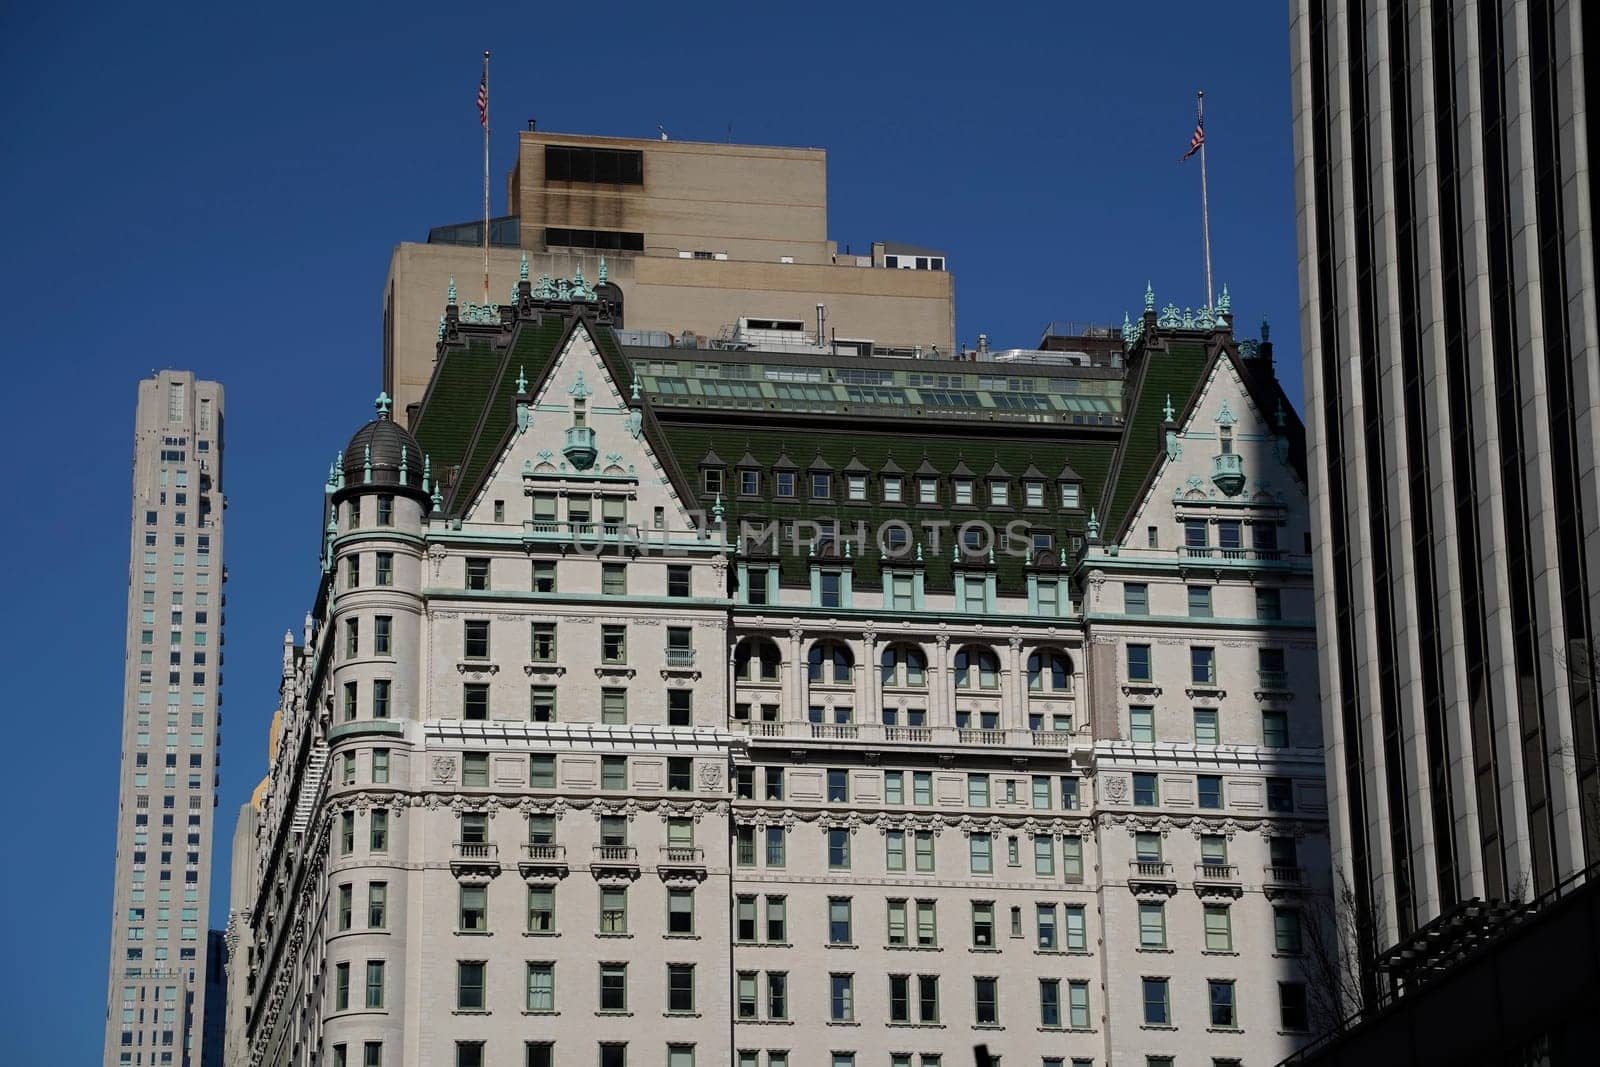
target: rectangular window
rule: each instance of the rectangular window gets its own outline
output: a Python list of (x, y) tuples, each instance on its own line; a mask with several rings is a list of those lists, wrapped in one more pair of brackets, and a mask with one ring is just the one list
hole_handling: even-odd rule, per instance
[(1267, 809), (1272, 812), (1294, 812), (1294, 798), (1293, 783), (1291, 779), (1284, 777), (1268, 777), (1266, 781), (1266, 795)]
[(836, 870), (850, 869), (850, 832), (847, 828), (834, 827), (827, 830), (827, 843), (828, 865), (830, 869)]
[(371, 762), (371, 779), (374, 784), (387, 784), (390, 779), (390, 751), (385, 748), (376, 748), (372, 751)]
[(1232, 944), (1230, 909), (1224, 905), (1206, 905), (1203, 910), (1205, 945), (1206, 950), (1212, 952), (1232, 952)]
[(1166, 945), (1166, 935), (1164, 905), (1160, 903), (1140, 902), (1138, 907), (1140, 947), (1148, 949), (1164, 949)]
[(967, 801), (969, 807), (988, 807), (990, 802), (990, 783), (988, 774), (968, 774), (967, 779)]
[(993, 869), (992, 844), (992, 836), (987, 833), (973, 833), (969, 838), (969, 858), (971, 873), (991, 874)]
[(1068, 952), (1087, 952), (1086, 920), (1085, 905), (1069, 904), (1064, 907), (1064, 919), (1065, 925), (1064, 946)]
[(1195, 550), (1205, 550), (1209, 543), (1207, 522), (1202, 519), (1187, 519), (1183, 521), (1184, 531), (1184, 543), (1186, 548), (1190, 550), (1191, 554), (1195, 554)]
[(765, 898), (766, 922), (766, 942), (770, 944), (787, 944), (786, 909), (786, 897), (779, 895), (770, 895)]
[(1188, 615), (1192, 618), (1212, 618), (1212, 590), (1210, 586), (1192, 586), (1187, 586), (1188, 602)]
[(487, 787), (489, 783), (489, 761), (487, 753), (469, 753), (462, 754), (462, 785), (469, 787)]
[(466, 589), (471, 590), (490, 590), (490, 560), (486, 558), (467, 558), (466, 563)]
[(623, 1012), (627, 1010), (627, 965), (623, 963), (601, 963), (599, 967), (600, 983), (599, 1010), (603, 1012)]
[(886, 869), (890, 871), (906, 871), (905, 832), (901, 830), (890, 830), (885, 832), (886, 854)]
[(353, 886), (349, 884), (343, 884), (338, 887), (336, 910), (336, 928), (340, 931), (351, 930), (353, 906)]
[(1282, 907), (1275, 907), (1273, 911), (1274, 927), (1275, 951), (1285, 954), (1298, 955), (1303, 952), (1303, 942), (1301, 916), (1299, 909)]
[(385, 963), (381, 960), (367, 961), (366, 968), (366, 980), (365, 1007), (369, 1009), (381, 1009), (384, 1005), (384, 985)]
[(1191, 679), (1193, 684), (1200, 685), (1214, 685), (1216, 681), (1215, 660), (1214, 649), (1209, 647), (1195, 647), (1190, 649), (1191, 661)]
[(1156, 739), (1154, 724), (1154, 708), (1147, 706), (1134, 706), (1129, 708), (1130, 724), (1130, 740), (1139, 743), (1154, 743)]
[(554, 976), (555, 964), (551, 962), (529, 962), (527, 966), (527, 978), (526, 1011), (546, 1013), (555, 1011), (555, 985)]
[(376, 564), (375, 578), (376, 584), (381, 587), (393, 585), (394, 569), (394, 557), (392, 552), (379, 552), (375, 554)]
[(346, 565), (346, 589), (352, 589), (360, 587), (360, 557), (358, 553), (347, 558)]
[(693, 790), (693, 781), (694, 761), (693, 757), (668, 757), (667, 789), (671, 792), (688, 792)]
[(849, 897), (830, 897), (828, 908), (828, 938), (830, 944), (847, 945), (853, 943), (852, 930), (852, 903)]
[(998, 979), (991, 977), (976, 977), (974, 981), (975, 1017), (977, 1025), (998, 1025)]
[(554, 888), (545, 886), (528, 886), (528, 931), (535, 933), (554, 933)]
[(687, 727), (692, 725), (692, 703), (693, 691), (688, 689), (674, 689), (667, 692), (667, 725), (675, 727)]
[(531, 686), (530, 691), (530, 721), (547, 723), (556, 721), (556, 688), (552, 686)]
[(1198, 708), (1193, 710), (1194, 730), (1194, 741), (1197, 746), (1214, 747), (1220, 743), (1219, 736), (1218, 711), (1213, 708)]
[(776, 495), (781, 498), (793, 498), (796, 494), (796, 476), (794, 472), (786, 471), (777, 471), (775, 475), (775, 481)]
[(1144, 583), (1123, 583), (1124, 613), (1130, 615), (1149, 615), (1148, 592), (1148, 585)]
[(823, 473), (813, 473), (810, 478), (811, 488), (811, 495), (813, 499), (828, 499), (831, 494), (831, 480), (830, 475)]
[(628, 918), (626, 887), (601, 887), (599, 909), (600, 909), (599, 932), (603, 934), (626, 934), (628, 927)]
[(533, 565), (532, 580), (532, 591), (542, 593), (553, 593), (557, 591), (557, 578), (556, 563), (552, 561), (535, 561)]
[(1034, 481), (1029, 481), (1024, 484), (1026, 506), (1030, 508), (1040, 508), (1044, 506), (1044, 484)]
[(383, 852), (387, 850), (387, 839), (389, 814), (387, 810), (374, 809), (369, 816), (369, 849), (374, 852)]
[(374, 623), (374, 654), (380, 656), (387, 656), (392, 655), (392, 631), (393, 627), (392, 616), (375, 616)]
[(1280, 1028), (1291, 1032), (1300, 1032), (1308, 1029), (1308, 1019), (1306, 986), (1299, 982), (1279, 982)]
[(376, 513), (377, 526), (392, 526), (394, 513), (394, 496), (386, 494), (377, 496)]
[(334, 988), (334, 1011), (344, 1011), (349, 1009), (350, 975), (350, 963), (342, 962), (335, 965)]
[(602, 662), (608, 664), (621, 664), (626, 662), (626, 627), (621, 625), (603, 625), (602, 630), (602, 639), (601, 644)]
[(674, 598), (688, 598), (691, 594), (691, 572), (689, 567), (684, 565), (668, 565), (668, 596)]
[(1041, 951), (1054, 951), (1057, 947), (1056, 914), (1056, 906), (1052, 904), (1036, 904), (1036, 924), (1037, 946)]
[(847, 802), (849, 798), (848, 779), (848, 772), (843, 769), (827, 769), (826, 776), (826, 795), (829, 803), (840, 803)]
[[(693, 964), (667, 964), (667, 1012), (672, 1013), (686, 1014), (695, 1012), (695, 969)], [(672, 1062), (669, 1054), (669, 1064)]]
[(1170, 1014), (1168, 996), (1168, 979), (1147, 977), (1142, 979), (1143, 1018), (1146, 1025), (1159, 1026), (1170, 1026)]
[(1056, 979), (1039, 979), (1040, 1026), (1049, 1029), (1057, 1028), (1061, 1026), (1060, 1005), (1060, 981)]
[(1224, 807), (1222, 780), (1220, 776), (1214, 775), (1197, 775), (1197, 785), (1198, 805), (1200, 809), (1218, 810)]
[(368, 929), (380, 930), (386, 928), (387, 886), (386, 882), (373, 882), (368, 884), (367, 905), (368, 909), (367, 924)]
[(1289, 743), (1287, 714), (1283, 711), (1270, 710), (1262, 712), (1262, 742), (1264, 747), (1275, 748), (1288, 747)]
[(489, 685), (482, 683), (464, 683), (463, 688), (463, 705), (462, 718), (468, 720), (489, 720)]
[(628, 788), (627, 769), (627, 756), (601, 756), (601, 789), (606, 790), (624, 790)]
[(1227, 1029), (1235, 1028), (1237, 1024), (1235, 1011), (1234, 986), (1233, 981), (1210, 979), (1208, 983), (1208, 997), (1210, 1013), (1210, 1024), (1212, 1028)]
[(483, 1011), (485, 1007), (485, 963), (481, 961), (458, 961), (457, 1004), (457, 1011)]
[(601, 723), (608, 725), (622, 725), (627, 723), (627, 691), (623, 689), (606, 688), (601, 691)]
[(913, 840), (915, 855), (915, 870), (920, 873), (932, 873), (935, 869), (935, 860), (933, 831), (919, 830), (913, 832)]
[(1075, 509), (1081, 507), (1080, 501), (1081, 497), (1081, 486), (1075, 483), (1064, 483), (1060, 485), (1061, 507), (1065, 509)]
[(786, 828), (782, 826), (768, 826), (766, 830), (766, 866), (780, 868), (786, 865)]
[(1256, 600), (1256, 616), (1258, 620), (1269, 621), (1282, 619), (1281, 589), (1273, 588), (1257, 588), (1255, 592)]
[(603, 595), (618, 596), (627, 595), (627, 576), (626, 565), (621, 563), (602, 563), (602, 584), (601, 591)]
[(843, 973), (830, 974), (830, 1019), (834, 1021), (853, 1021), (854, 1017), (853, 974)]
[[(1088, 1029), (1090, 1026), (1088, 982), (1083, 980), (1073, 980), (1068, 983), (1069, 1001), (1069, 1026), (1073, 1029)], [(1074, 1059), (1073, 1063), (1075, 1067), (1090, 1061)]]
[(927, 806), (932, 804), (931, 777), (931, 772), (915, 771), (913, 775), (913, 804), (919, 806)]
[(1129, 644), (1126, 648), (1128, 678), (1130, 682), (1150, 682), (1152, 678), (1151, 657), (1151, 647), (1146, 644)]
[(1153, 773), (1134, 773), (1133, 778), (1133, 801), (1135, 806), (1156, 806), (1159, 802), (1159, 795), (1157, 781), (1157, 775)]
[(555, 623), (533, 623), (531, 633), (531, 659), (535, 662), (553, 662), (556, 657), (557, 640)]
[(552, 789), (556, 788), (556, 757), (552, 754), (535, 754), (531, 757), (530, 766), (530, 787), (535, 788)]

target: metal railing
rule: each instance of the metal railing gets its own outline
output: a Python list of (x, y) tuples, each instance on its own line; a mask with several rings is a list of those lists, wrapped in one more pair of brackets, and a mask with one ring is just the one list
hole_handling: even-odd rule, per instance
[(669, 667), (692, 667), (695, 662), (695, 652), (694, 648), (668, 647), (665, 651), (666, 662)]

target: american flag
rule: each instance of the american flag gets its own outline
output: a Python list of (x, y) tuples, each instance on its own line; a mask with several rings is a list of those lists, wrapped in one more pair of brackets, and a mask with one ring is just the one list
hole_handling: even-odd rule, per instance
[(487, 127), (487, 111), (488, 99), (487, 76), (486, 70), (481, 80), (477, 96), (477, 106), (480, 116), (480, 125)]
[(1188, 151), (1180, 158), (1180, 162), (1186, 160), (1194, 155), (1204, 144), (1205, 138), (1203, 122), (1197, 122)]

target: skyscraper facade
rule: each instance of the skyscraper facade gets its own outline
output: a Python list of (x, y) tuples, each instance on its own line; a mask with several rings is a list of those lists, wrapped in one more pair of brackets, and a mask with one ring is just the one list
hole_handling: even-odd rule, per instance
[(471, 317), (452, 301), (411, 430), (398, 425), (386, 394), (331, 466), (320, 524), (323, 551), (306, 622), (285, 636), (268, 774), (240, 817), (231, 926), (228, 1062), (241, 1065), (620, 1067), (955, 1067), (981, 1043), (1013, 1065), (1271, 1062), (1310, 1033), (1307, 957), (1328, 868), (1302, 438), (1264, 342), (1234, 337), (1229, 310), (1146, 309), (1105, 352), (1013, 352), (959, 361), (845, 355), (791, 330), (693, 350), (615, 328), (611, 304), (575, 278), (553, 287), (522, 281), (517, 301)]
[(1291, 31), (1309, 471), (1316, 538), (1317, 616), (1335, 867), (1346, 882), (1366, 995), (1383, 994), (1418, 952), (1385, 955), (1424, 928), (1434, 938), (1465, 901), (1531, 901), (1600, 860), (1600, 723), (1594, 691), (1600, 600), (1600, 446), (1594, 416), (1600, 405), (1592, 153), (1597, 112), (1583, 57), (1584, 5), (1558, 1), (1295, 0)]
[(198, 1067), (204, 1030), (209, 947), (206, 927), (220, 707), (223, 582), (222, 470), (224, 397), (222, 386), (184, 371), (163, 371), (139, 383), (135, 420), (121, 765), (118, 787), (117, 844), (103, 1062), (109, 1067)]

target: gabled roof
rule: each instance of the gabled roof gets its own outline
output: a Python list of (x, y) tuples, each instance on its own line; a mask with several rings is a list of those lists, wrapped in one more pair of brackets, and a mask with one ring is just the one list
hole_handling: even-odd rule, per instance
[(970, 478), (975, 476), (975, 472), (970, 469), (966, 464), (963, 458), (959, 458), (956, 467), (951, 471), (952, 477), (963, 477)]
[(996, 457), (995, 462), (987, 473), (986, 477), (993, 479), (1009, 479), (1011, 476), (1010, 472), (1004, 468)]
[(902, 474), (905, 472), (894, 459), (891, 454), (885, 460), (879, 469), (881, 474), (888, 475), (895, 475)]

